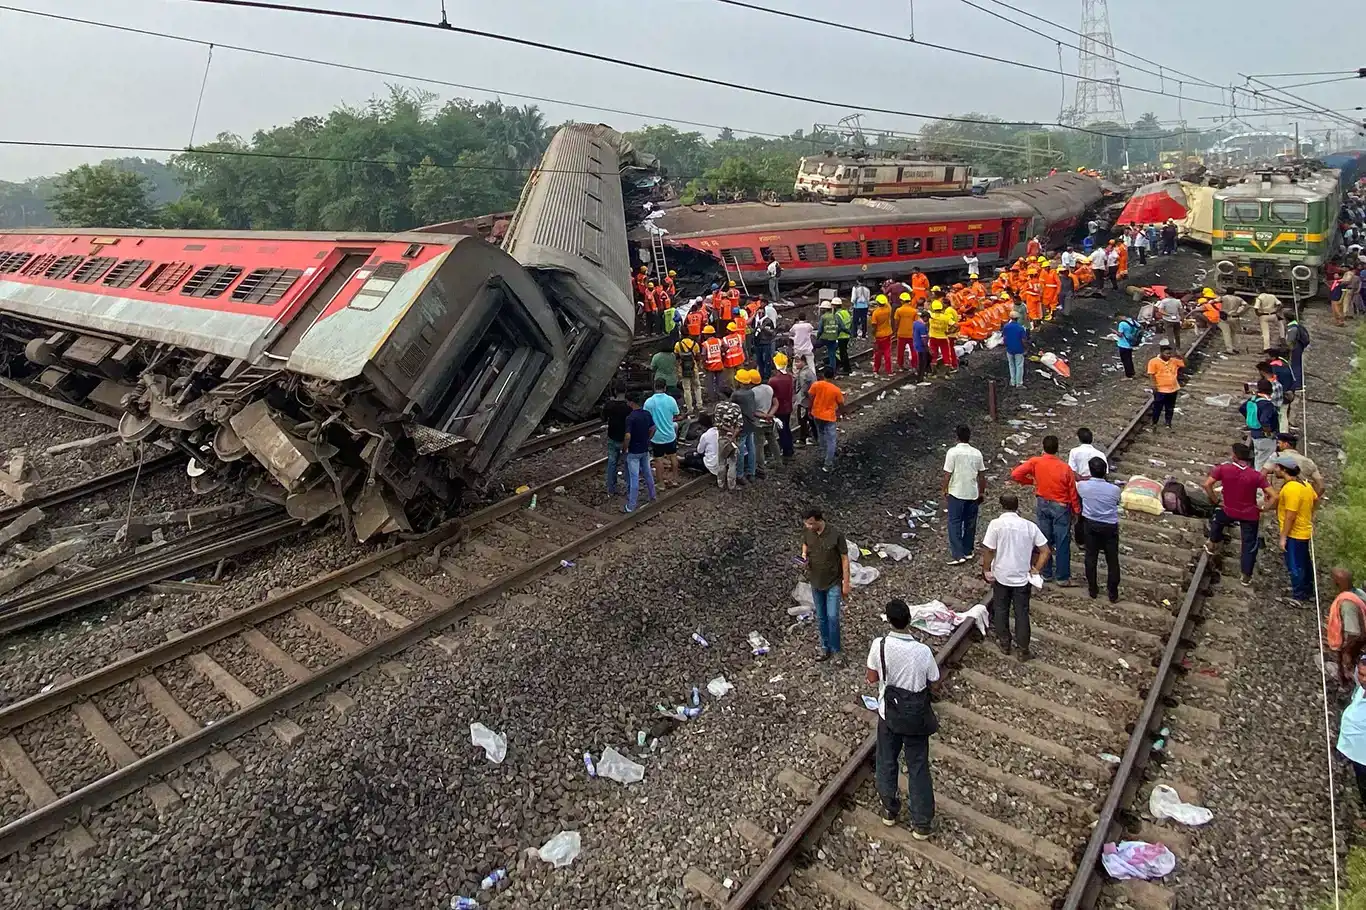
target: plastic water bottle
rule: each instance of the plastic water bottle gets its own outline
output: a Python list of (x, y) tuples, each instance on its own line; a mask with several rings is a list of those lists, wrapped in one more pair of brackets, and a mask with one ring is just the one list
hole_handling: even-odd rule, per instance
[(499, 868), (492, 872), (481, 881), (481, 890), (489, 890), (494, 888), (498, 883), (507, 879), (508, 875), (507, 870), (503, 868)]
[(479, 910), (479, 904), (475, 899), (460, 896), (452, 897), (450, 905), (451, 910)]
[(597, 774), (595, 764), (590, 752), (586, 751), (583, 755), (583, 759), (588, 775), (592, 778), (596, 778)]
[(533, 494), (533, 496), (530, 502), (529, 507), (530, 510), (536, 510), (538, 503), (538, 499), (537, 494)]
[(646, 731), (642, 730), (637, 732), (637, 743), (638, 747), (643, 747), (646, 745), (647, 737)]
[(1158, 732), (1158, 734), (1151, 746), (1152, 751), (1157, 752), (1164, 752), (1167, 739), (1170, 735), (1169, 728), (1163, 727)]
[(691, 705), (694, 707), (700, 706), (700, 693), (698, 687), (694, 686), (691, 691)]
[(703, 647), (709, 647), (709, 643), (699, 632), (695, 632), (691, 635), (692, 639)]
[(701, 711), (701, 707), (684, 707), (682, 711), (683, 716), (688, 719), (694, 719), (700, 715)]

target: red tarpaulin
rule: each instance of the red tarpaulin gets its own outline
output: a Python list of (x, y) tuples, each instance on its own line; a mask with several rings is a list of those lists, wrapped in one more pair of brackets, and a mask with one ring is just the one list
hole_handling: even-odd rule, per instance
[(1181, 222), (1187, 215), (1186, 199), (1179, 180), (1169, 179), (1146, 185), (1136, 190), (1117, 220), (1117, 224), (1141, 224), (1162, 223), (1169, 219)]

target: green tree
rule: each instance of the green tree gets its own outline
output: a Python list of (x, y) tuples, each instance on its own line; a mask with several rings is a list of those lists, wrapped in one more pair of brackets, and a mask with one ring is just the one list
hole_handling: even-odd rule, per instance
[(59, 223), (66, 226), (120, 228), (146, 227), (157, 223), (157, 213), (150, 199), (152, 185), (146, 177), (108, 165), (82, 165), (61, 175), (56, 181), (50, 206)]
[(166, 229), (186, 229), (201, 230), (225, 228), (224, 220), (214, 208), (199, 199), (188, 197), (167, 203), (161, 207), (158, 213), (159, 226)]

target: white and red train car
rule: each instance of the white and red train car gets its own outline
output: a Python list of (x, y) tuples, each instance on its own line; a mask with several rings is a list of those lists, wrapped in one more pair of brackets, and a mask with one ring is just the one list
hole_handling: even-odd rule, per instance
[(505, 252), (473, 236), (49, 230), (0, 233), (0, 357), (9, 373), (71, 400), (86, 402), (120, 416), (119, 430), (128, 441), (165, 437), (187, 452), (200, 483), (238, 478), (253, 461), (256, 489), (274, 494), (302, 519), (344, 507), (361, 539), (428, 519), (464, 485), (506, 460), (549, 410), (566, 378), (565, 345), (555, 312), (529, 273)]
[[(864, 277), (906, 276), (914, 266), (928, 272), (962, 270), (964, 254), (975, 253), (984, 271), (1022, 256), (1030, 236), (1040, 236), (1045, 246), (1055, 248), (1069, 241), (1104, 194), (1100, 180), (1085, 175), (1069, 173), (1030, 183), (994, 189), (982, 196), (909, 199), (860, 199), (849, 202), (740, 203), (710, 206), (680, 206), (668, 209), (652, 223), (666, 232), (666, 246), (686, 247), (710, 254), (743, 275), (746, 282), (764, 280), (769, 261), (781, 262), (784, 283), (809, 282), (846, 283)], [(642, 259), (648, 258), (648, 237), (639, 236)]]

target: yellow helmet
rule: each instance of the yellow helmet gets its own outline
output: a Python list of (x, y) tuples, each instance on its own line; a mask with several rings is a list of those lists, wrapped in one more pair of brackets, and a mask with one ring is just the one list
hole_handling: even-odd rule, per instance
[(781, 369), (786, 368), (789, 362), (786, 354), (779, 352), (773, 355), (773, 363), (776, 368)]
[(1047, 257), (1041, 255), (1036, 259), (1040, 263), (1046, 263), (1049, 261)]
[(944, 306), (942, 301), (936, 300), (932, 302), (930, 308), (932, 312), (938, 312), (943, 310)]
[(668, 270), (667, 275), (670, 277), (676, 277), (676, 271), (672, 270)]
[(1010, 301), (1011, 299), (1010, 295), (1006, 292), (1002, 292), (998, 295), (1000, 300), (1005, 301)]
[(642, 273), (647, 273), (648, 271), (648, 267), (643, 265), (639, 267), (639, 271)]
[(936, 285), (931, 288), (931, 292), (938, 293), (942, 292), (942, 287)]
[(889, 300), (885, 294), (878, 294), (875, 298), (875, 302), (881, 305), (889, 305)]
[(702, 331), (703, 334), (710, 334), (714, 335), (716, 332), (715, 328), (711, 325), (705, 325)]
[(1210, 288), (1207, 287), (1202, 290), (1202, 297), (1205, 299), (1213, 299), (1217, 296), (1214, 291)]
[(736, 282), (732, 280), (728, 282), (728, 287), (732, 288), (736, 287)]
[(733, 332), (738, 330), (737, 322), (731, 321), (726, 326), (727, 330)]
[(647, 287), (652, 288), (656, 286), (654, 281), (651, 281), (647, 282)]
[(899, 296), (899, 300), (908, 302), (912, 300), (911, 295), (907, 292), (902, 292)]

